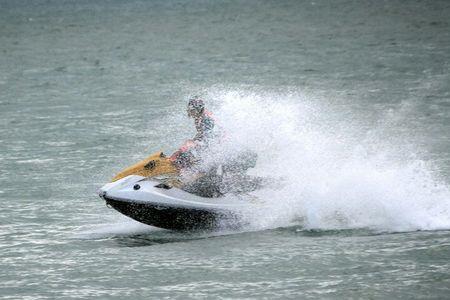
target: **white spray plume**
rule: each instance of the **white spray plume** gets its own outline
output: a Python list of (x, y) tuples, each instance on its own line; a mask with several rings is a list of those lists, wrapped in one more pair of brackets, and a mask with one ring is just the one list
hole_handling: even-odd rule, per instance
[[(450, 229), (450, 189), (446, 184), (437, 180), (423, 161), (416, 159), (399, 159), (395, 161), (386, 157), (397, 157), (372, 151), (378, 146), (386, 152), (386, 145), (374, 145), (380, 142), (381, 137), (373, 138), (369, 141), (360, 141), (352, 133), (351, 122), (336, 119), (336, 113), (330, 119), (327, 115), (333, 107), (322, 107), (297, 93), (286, 94), (243, 92), (215, 90), (208, 93), (218, 123), (227, 134), (228, 145), (236, 149), (249, 149), (258, 153), (258, 163), (252, 173), (262, 176), (270, 176), (284, 179), (285, 185), (279, 190), (264, 189), (256, 192), (257, 196), (269, 205), (250, 214), (251, 225), (256, 229), (271, 228), (299, 223), (306, 228), (323, 229), (366, 228), (375, 230), (396, 231)], [(225, 151), (218, 155), (226, 155)]]

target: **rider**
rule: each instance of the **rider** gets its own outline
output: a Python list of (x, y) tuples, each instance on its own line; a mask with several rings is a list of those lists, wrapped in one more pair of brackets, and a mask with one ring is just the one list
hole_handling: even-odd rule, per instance
[[(196, 96), (189, 99), (187, 110), (188, 116), (193, 118), (195, 123), (196, 133), (193, 139), (188, 141), (177, 151), (170, 158), (171, 160), (181, 173), (180, 180), (182, 184), (182, 189), (188, 192), (205, 197), (217, 197), (229, 191), (243, 191), (252, 190), (260, 184), (259, 179), (248, 179), (248, 176), (242, 175), (248, 167), (253, 167), (256, 161), (256, 157), (247, 153), (236, 157), (232, 163), (226, 167), (214, 160), (212, 164), (208, 164), (208, 155), (215, 151), (213, 145), (223, 142), (224, 136), (223, 131), (218, 127), (210, 112), (205, 109), (204, 101), (200, 97)], [(235, 176), (238, 172), (240, 176)], [(225, 173), (229, 175), (224, 177)]]
[(194, 96), (188, 100), (187, 112), (188, 116), (193, 118), (195, 123), (196, 133), (193, 139), (188, 141), (177, 151), (171, 156), (171, 159), (179, 169), (184, 168), (191, 167), (194, 162), (199, 159), (199, 153), (206, 149), (217, 136), (217, 133), (215, 129), (215, 122), (210, 112), (205, 109), (204, 101), (198, 96)]
[(193, 140), (203, 144), (208, 144), (214, 136), (214, 132), (215, 122), (213, 118), (211, 113), (205, 109), (205, 105), (203, 100), (199, 96), (195, 96), (189, 99), (187, 110), (188, 116), (193, 118), (195, 123), (196, 130), (197, 132), (193, 139)]

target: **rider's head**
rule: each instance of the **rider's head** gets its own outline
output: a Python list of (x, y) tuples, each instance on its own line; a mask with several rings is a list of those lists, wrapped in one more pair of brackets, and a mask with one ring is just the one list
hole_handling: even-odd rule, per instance
[(187, 110), (188, 116), (193, 117), (195, 118), (200, 116), (203, 114), (205, 107), (203, 100), (199, 97), (197, 96), (193, 96), (195, 97), (190, 98), (188, 104)]

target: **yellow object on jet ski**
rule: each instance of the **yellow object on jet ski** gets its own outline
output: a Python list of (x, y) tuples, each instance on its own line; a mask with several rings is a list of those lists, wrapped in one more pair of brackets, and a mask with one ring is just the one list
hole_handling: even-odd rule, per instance
[(151, 177), (160, 175), (165, 174), (177, 174), (178, 170), (170, 160), (170, 159), (163, 154), (163, 152), (157, 152), (145, 159), (125, 169), (116, 175), (112, 180), (113, 182), (130, 175), (137, 175), (147, 177)]

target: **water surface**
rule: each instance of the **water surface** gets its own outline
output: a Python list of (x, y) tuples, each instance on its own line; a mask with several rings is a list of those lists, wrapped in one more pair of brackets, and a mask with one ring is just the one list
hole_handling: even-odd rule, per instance
[[(104, 298), (131, 299), (165, 298), (374, 298), (447, 298), (450, 293), (450, 84), (450, 4), (446, 1), (126, 1), (4, 1), (0, 1), (0, 214), (0, 293), (4, 299)], [(259, 196), (274, 204), (271, 212), (256, 212), (251, 227), (240, 232), (196, 233), (174, 233), (140, 225), (107, 208), (94, 192), (120, 169), (157, 150), (172, 151), (193, 133), (193, 125), (184, 114), (187, 96), (202, 93), (226, 129), (260, 153), (256, 173), (284, 176), (290, 183), (281, 193), (265, 191)]]

